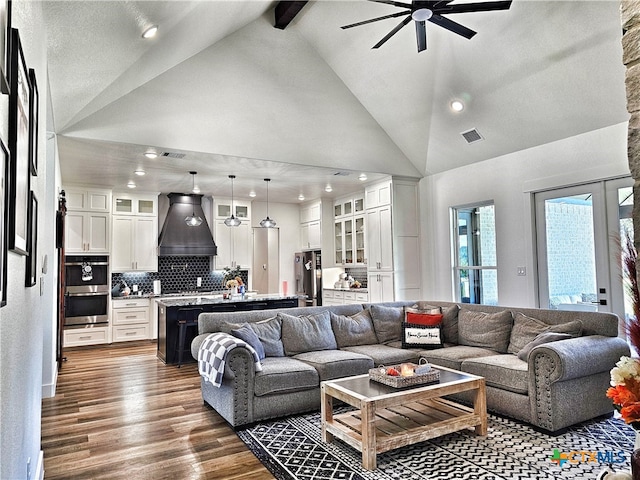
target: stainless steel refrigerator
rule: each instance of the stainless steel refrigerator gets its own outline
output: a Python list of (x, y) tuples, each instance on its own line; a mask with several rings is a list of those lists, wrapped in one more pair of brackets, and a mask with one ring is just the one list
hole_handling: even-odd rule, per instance
[(317, 251), (300, 252), (295, 254), (295, 286), (297, 295), (306, 295), (307, 299), (301, 298), (299, 301), (299, 306), (318, 306), (322, 305), (322, 280), (321, 253), (318, 249)]

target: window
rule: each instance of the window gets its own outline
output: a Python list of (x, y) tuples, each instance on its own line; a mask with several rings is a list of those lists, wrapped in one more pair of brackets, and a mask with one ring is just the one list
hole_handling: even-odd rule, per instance
[(454, 272), (455, 292), (457, 301), (465, 303), (498, 305), (495, 217), (493, 204), (488, 203), (474, 206), (456, 208), (452, 209), (454, 229)]

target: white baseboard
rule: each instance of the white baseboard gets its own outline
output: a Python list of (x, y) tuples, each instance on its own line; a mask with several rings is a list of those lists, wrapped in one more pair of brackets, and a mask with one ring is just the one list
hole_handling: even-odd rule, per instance
[(33, 478), (35, 480), (44, 480), (44, 457), (42, 449), (39, 453), (38, 457), (38, 461), (36, 467)]
[(42, 389), (42, 398), (51, 398), (55, 397), (56, 388), (57, 384), (58, 370), (58, 365), (55, 361), (54, 366), (53, 379), (51, 384), (43, 384)]

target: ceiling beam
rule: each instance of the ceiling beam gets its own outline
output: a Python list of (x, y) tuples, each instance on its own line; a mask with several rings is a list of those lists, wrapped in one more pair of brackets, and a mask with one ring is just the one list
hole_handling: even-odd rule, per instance
[(285, 1), (283, 0), (278, 3), (275, 8), (275, 23), (274, 27), (280, 29), (285, 29), (300, 11), (308, 2), (308, 0), (302, 1)]

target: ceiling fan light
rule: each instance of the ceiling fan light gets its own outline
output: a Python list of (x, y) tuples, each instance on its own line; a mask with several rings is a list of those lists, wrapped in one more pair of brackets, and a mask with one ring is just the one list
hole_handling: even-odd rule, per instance
[(428, 20), (432, 17), (433, 13), (430, 9), (425, 8), (421, 8), (412, 12), (411, 17), (414, 21), (419, 22)]

